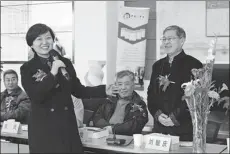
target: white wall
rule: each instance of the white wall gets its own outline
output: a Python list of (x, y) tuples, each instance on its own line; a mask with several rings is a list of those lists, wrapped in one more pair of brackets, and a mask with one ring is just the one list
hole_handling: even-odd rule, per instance
[[(75, 52), (74, 57), (75, 65), (76, 72), (82, 83), (85, 84), (84, 76), (89, 69), (88, 60), (93, 60), (106, 61), (110, 63), (103, 68), (104, 76), (103, 84), (105, 84), (107, 76), (113, 81), (115, 72), (115, 65), (116, 59), (114, 59), (114, 55), (116, 56), (117, 25), (118, 25), (117, 21), (118, 5), (124, 5), (123, 1), (117, 2), (119, 1), (75, 1), (74, 4), (75, 9), (73, 21), (74, 30), (73, 34), (75, 38), (74, 47)], [(19, 69), (21, 65), (8, 65), (4, 66), (4, 70), (9, 69), (7, 68), (12, 68), (16, 70), (20, 77), (20, 71)], [(68, 42), (72, 41), (71, 37), (67, 37), (64, 39)], [(1, 82), (1, 91), (4, 90), (3, 82)], [(114, 70), (114, 73), (107, 73), (107, 70), (112, 71)], [(19, 84), (21, 87), (21, 83), (19, 79)], [(64, 43), (65, 50), (67, 50)], [(109, 28), (106, 28), (108, 24)], [(106, 54), (108, 50), (109, 54)], [(109, 53), (114, 54), (113, 56)], [(63, 41), (60, 42), (63, 43)]]
[[(210, 41), (214, 37), (206, 37), (206, 2), (204, 1), (156, 1), (157, 19), (157, 31), (156, 29), (157, 35), (157, 59), (163, 56), (160, 53), (160, 43), (161, 45), (160, 39), (162, 36), (163, 31), (166, 27), (174, 24), (183, 27), (187, 35), (186, 41), (184, 47), (186, 53), (194, 56), (201, 61), (204, 62), (209, 47), (208, 45)], [(216, 63), (229, 63), (229, 37), (219, 37), (218, 42), (218, 47), (217, 45), (218, 50), (216, 56)], [(223, 52), (221, 51), (226, 50)], [(228, 24), (230, 23), (225, 23)]]
[(107, 1), (106, 4), (106, 14), (107, 34), (107, 53), (106, 57), (107, 63), (106, 67), (107, 71), (107, 84), (110, 84), (114, 82), (114, 79), (116, 71), (116, 61), (117, 45), (118, 27), (118, 16), (119, 8), (124, 7), (124, 1)]
[[(75, 43), (74, 41), (75, 47), (75, 66), (76, 72), (78, 77), (82, 83), (83, 84), (85, 84), (84, 77), (89, 68), (88, 65), (88, 60), (106, 60), (106, 45), (107, 47), (106, 34), (106, 1), (75, 1), (74, 4), (75, 9), (74, 16), (74, 31)], [(103, 82), (104, 84), (106, 81), (106, 75)], [(104, 73), (106, 74), (106, 69), (104, 69)]]

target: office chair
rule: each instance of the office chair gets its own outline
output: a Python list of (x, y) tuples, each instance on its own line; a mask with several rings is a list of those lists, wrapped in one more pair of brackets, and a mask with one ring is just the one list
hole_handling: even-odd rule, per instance
[(222, 122), (220, 122), (208, 120), (207, 129), (206, 134), (207, 132), (206, 136), (207, 135), (206, 139), (207, 143), (213, 143), (217, 141), (218, 132), (219, 132)]
[(85, 108), (84, 113), (83, 123), (87, 125), (85, 126), (90, 126), (90, 121), (91, 123), (94, 113), (94, 111), (86, 109)]

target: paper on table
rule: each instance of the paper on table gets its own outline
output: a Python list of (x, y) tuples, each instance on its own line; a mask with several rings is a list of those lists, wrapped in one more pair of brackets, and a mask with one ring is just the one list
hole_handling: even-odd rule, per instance
[(106, 129), (94, 127), (82, 127), (84, 128), (79, 128), (79, 131), (80, 135), (83, 139), (94, 138), (98, 138), (105, 137), (109, 135), (109, 131)]
[(181, 141), (180, 144), (181, 147), (189, 147), (193, 146), (193, 143), (188, 141)]
[(28, 125), (22, 125), (21, 127), (23, 131), (28, 131)]

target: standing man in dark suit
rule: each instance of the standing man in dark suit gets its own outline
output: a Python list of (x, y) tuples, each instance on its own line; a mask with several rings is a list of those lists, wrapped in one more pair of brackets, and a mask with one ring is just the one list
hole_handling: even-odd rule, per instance
[(200, 61), (193, 57), (186, 54), (182, 48), (186, 39), (186, 33), (180, 26), (173, 25), (166, 28), (163, 32), (163, 36), (162, 41), (163, 49), (167, 56), (155, 62), (152, 67), (152, 73), (148, 90), (147, 95), (148, 107), (150, 112), (154, 118), (154, 132), (180, 136), (180, 140), (192, 140), (193, 135), (191, 118), (185, 101), (182, 101), (183, 91), (181, 87), (182, 84), (191, 80), (192, 76), (191, 70), (194, 68), (201, 68), (202, 64)]

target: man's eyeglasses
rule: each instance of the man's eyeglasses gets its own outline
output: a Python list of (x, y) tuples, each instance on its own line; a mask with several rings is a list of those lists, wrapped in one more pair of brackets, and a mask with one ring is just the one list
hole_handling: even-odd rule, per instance
[(166, 38), (164, 37), (160, 39), (164, 44), (166, 41), (171, 42), (174, 40), (180, 38), (178, 37), (172, 37)]

